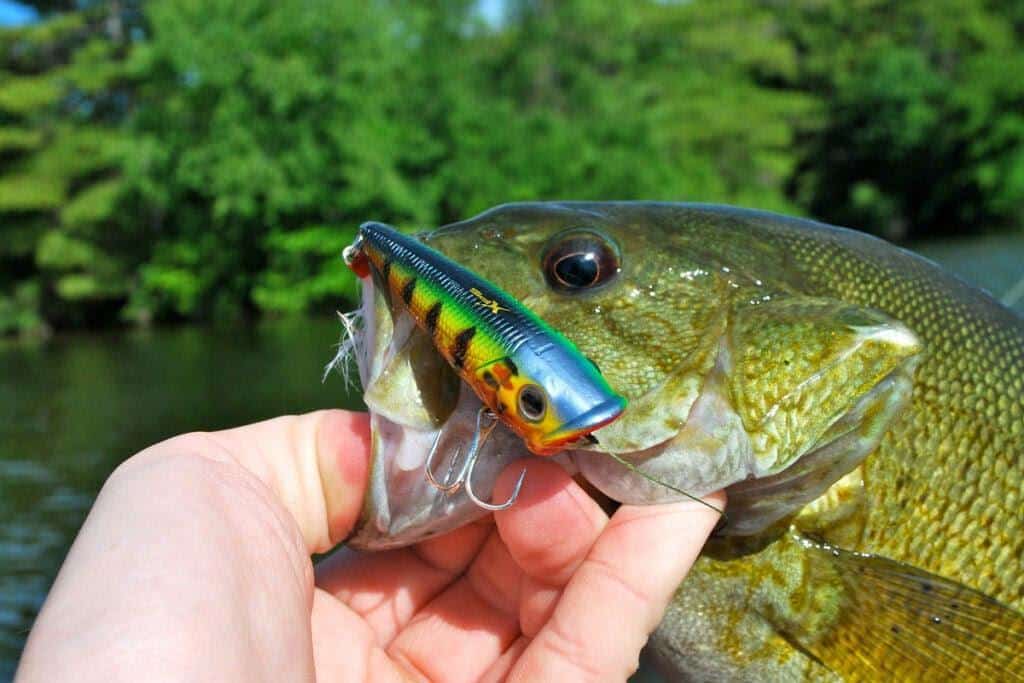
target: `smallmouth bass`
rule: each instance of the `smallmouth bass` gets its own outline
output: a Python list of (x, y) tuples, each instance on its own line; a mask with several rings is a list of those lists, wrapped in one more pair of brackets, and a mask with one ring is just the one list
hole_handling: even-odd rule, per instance
[[(702, 205), (574, 202), (507, 205), (423, 236), (425, 243), (499, 286), (572, 341), (630, 403), (620, 419), (594, 433), (600, 445), (557, 457), (614, 500), (639, 504), (673, 499), (673, 495), (600, 456), (601, 449), (628, 459), (650, 475), (696, 495), (727, 487), (729, 523), (705, 550), (652, 638), (652, 648), (675, 680), (1012, 680), (1024, 667), (1024, 323), (1019, 316), (925, 260), (861, 233), (761, 212)], [(363, 522), (350, 543), (362, 547), (400, 546), (460, 525), (479, 514), (460, 497), (444, 498), (422, 484), (423, 452), (438, 433), (452, 450), (467, 436), (478, 399), (464, 390), (416, 328), (390, 313), (378, 292), (365, 288), (360, 370), (372, 416), (375, 459)], [(492, 437), (491, 479), (511, 459), (528, 454), (514, 434)], [(599, 268), (574, 262), (581, 252)]]

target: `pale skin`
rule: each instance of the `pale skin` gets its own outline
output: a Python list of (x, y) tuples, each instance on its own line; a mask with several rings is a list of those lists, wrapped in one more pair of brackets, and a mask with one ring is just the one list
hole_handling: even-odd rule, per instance
[[(524, 488), (515, 506), (481, 522), (405, 549), (372, 554), (337, 554), (314, 567), (309, 555), (329, 550), (348, 535), (360, 513), (369, 463), (368, 420), (364, 414), (322, 410), (308, 415), (282, 417), (226, 431), (183, 435), (148, 448), (125, 462), (107, 481), (74, 544), (31, 633), (18, 671), (17, 681), (450, 681), (625, 680), (636, 668), (639, 651), (718, 520), (718, 514), (696, 503), (619, 508), (610, 518), (565, 472), (551, 462), (530, 459)], [(496, 500), (506, 497), (522, 465), (513, 463), (498, 482)], [(713, 495), (707, 499), (721, 507), (725, 499)]]

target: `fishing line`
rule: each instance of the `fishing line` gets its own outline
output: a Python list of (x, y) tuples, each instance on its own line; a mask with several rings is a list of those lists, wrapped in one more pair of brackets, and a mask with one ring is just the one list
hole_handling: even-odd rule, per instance
[(723, 524), (728, 522), (728, 518), (725, 512), (700, 498), (686, 492), (664, 481), (662, 481), (640, 470), (636, 465), (611, 452), (604, 453), (634, 473), (653, 483), (664, 487), (704, 506), (709, 508), (719, 514), (722, 518)]

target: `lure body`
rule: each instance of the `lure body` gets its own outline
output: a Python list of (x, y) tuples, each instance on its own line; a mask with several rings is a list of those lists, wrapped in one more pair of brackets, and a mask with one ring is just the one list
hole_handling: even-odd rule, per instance
[(395, 302), (403, 306), (432, 340), (444, 358), (496, 416), (523, 438), (529, 450), (540, 455), (553, 455), (619, 417), (627, 401), (610, 387), (596, 367), (571, 342), (502, 290), (415, 239), (381, 223), (367, 223), (361, 226), (356, 242), (346, 252), (346, 261), (359, 277), (368, 277), (372, 267)]

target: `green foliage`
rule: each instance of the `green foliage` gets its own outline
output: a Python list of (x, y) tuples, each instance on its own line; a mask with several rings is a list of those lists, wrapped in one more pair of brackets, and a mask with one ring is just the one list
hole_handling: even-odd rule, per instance
[(13, 286), (10, 292), (0, 293), (0, 331), (7, 331), (28, 334), (36, 333), (42, 331), (45, 324), (39, 312), (40, 306), (40, 286), (38, 282), (32, 281), (22, 281)]
[(57, 209), (60, 205), (64, 198), (64, 188), (59, 179), (44, 175), (19, 175), (0, 177), (0, 211), (11, 212), (20, 212), (43, 211), (49, 209)]
[(36, 252), (36, 262), (40, 267), (61, 269), (88, 265), (101, 255), (95, 247), (88, 242), (71, 237), (61, 230), (54, 230), (45, 234), (39, 242)]
[(31, 333), (47, 327), (47, 323), (68, 324), (102, 321), (128, 296), (134, 253), (116, 226), (121, 185), (118, 179), (125, 135), (116, 112), (104, 103), (122, 84), (121, 47), (109, 36), (103, 8), (85, 13), (68, 14), (34, 26), (0, 32), (0, 221), (4, 239), (0, 241), (0, 283), (5, 288), (0, 296), (0, 332)]
[(798, 40), (809, 48), (803, 60), (804, 78), (828, 94), (826, 123), (809, 137), (802, 167), (794, 179), (798, 201), (822, 218), (879, 232), (894, 239), (981, 230), (986, 226), (1019, 224), (1024, 203), (1021, 179), (1024, 166), (1024, 82), (1019, 75), (1024, 67), (1024, 37), (1021, 25), (1006, 20), (1011, 3), (910, 0), (896, 4), (881, 0), (860, 0), (854, 3), (791, 4), (789, 22)]
[(0, 112), (10, 115), (22, 115), (31, 113), (38, 109), (52, 105), (56, 103), (61, 94), (60, 83), (54, 78), (24, 77), (8, 76), (0, 79)]
[(203, 277), (205, 271), (201, 268), (200, 246), (190, 243), (164, 243), (160, 245), (151, 261), (143, 266), (141, 272), (142, 290), (135, 302), (133, 307), (141, 313), (144, 309), (144, 303), (154, 307), (167, 308), (183, 316), (196, 314), (199, 309), (200, 298), (205, 288), (209, 289), (213, 282), (213, 278)]
[(61, 230), (54, 230), (45, 234), (39, 242), (35, 256), (36, 265), (51, 274), (54, 293), (62, 300), (72, 303), (124, 297), (127, 293), (127, 281), (118, 262), (91, 241), (76, 238)]
[(356, 278), (339, 257), (343, 249), (351, 243), (355, 236), (355, 228), (340, 229), (335, 226), (316, 225), (292, 231), (271, 231), (266, 238), (266, 248), (270, 256), (268, 268), (262, 273), (253, 291), (254, 303), (263, 310), (283, 313), (304, 311), (324, 302), (335, 302), (354, 299), (356, 288)]
[(68, 200), (60, 213), (60, 219), (62, 224), (70, 229), (86, 229), (90, 227), (100, 225), (114, 216), (123, 190), (123, 182), (119, 177), (104, 181), (100, 181), (90, 185)]
[[(144, 207), (172, 248), (157, 247), (143, 273), (133, 306), (155, 305), (154, 314), (209, 316), (218, 310), (254, 306), (273, 311), (339, 304), (338, 296), (352, 293), (352, 284), (338, 260), (343, 239), (351, 239), (351, 228), (367, 216), (426, 222), (436, 219), (437, 181), (429, 172), (409, 173), (429, 155), (430, 135), (417, 120), (416, 104), (407, 96), (421, 67), (413, 50), (381, 48), (402, 40), (402, 16), (384, 4), (369, 13), (364, 2), (253, 1), (249, 2), (196, 0), (148, 5), (153, 39), (133, 51), (129, 70), (148, 75), (140, 84), (134, 126), (139, 143), (125, 167), (137, 204)], [(309, 248), (315, 239), (324, 239), (324, 246)], [(307, 257), (317, 256), (313, 269)]]
[(1020, 223), (1024, 204), (1024, 9), (1009, 0), (800, 0), (784, 3), (744, 0), (614, 3), (591, 0), (505, 0), (503, 22), (484, 24), (475, 0), (421, 3), (404, 0), (121, 0), (55, 15), (36, 26), (0, 32), (0, 333), (45, 325), (286, 313), (349, 306), (356, 282), (339, 257), (360, 222), (371, 218), (424, 228), (467, 217), (498, 203), (523, 199), (652, 199), (724, 202), (819, 217), (897, 237), (986, 230)]
[(125, 75), (125, 66), (117, 57), (119, 47), (108, 40), (92, 38), (74, 52), (72, 62), (60, 72), (64, 79), (73, 87), (86, 94), (100, 94)]
[(36, 148), (43, 142), (43, 135), (41, 131), (37, 129), (16, 127), (17, 126), (5, 126), (0, 128), (0, 154), (28, 151)]

